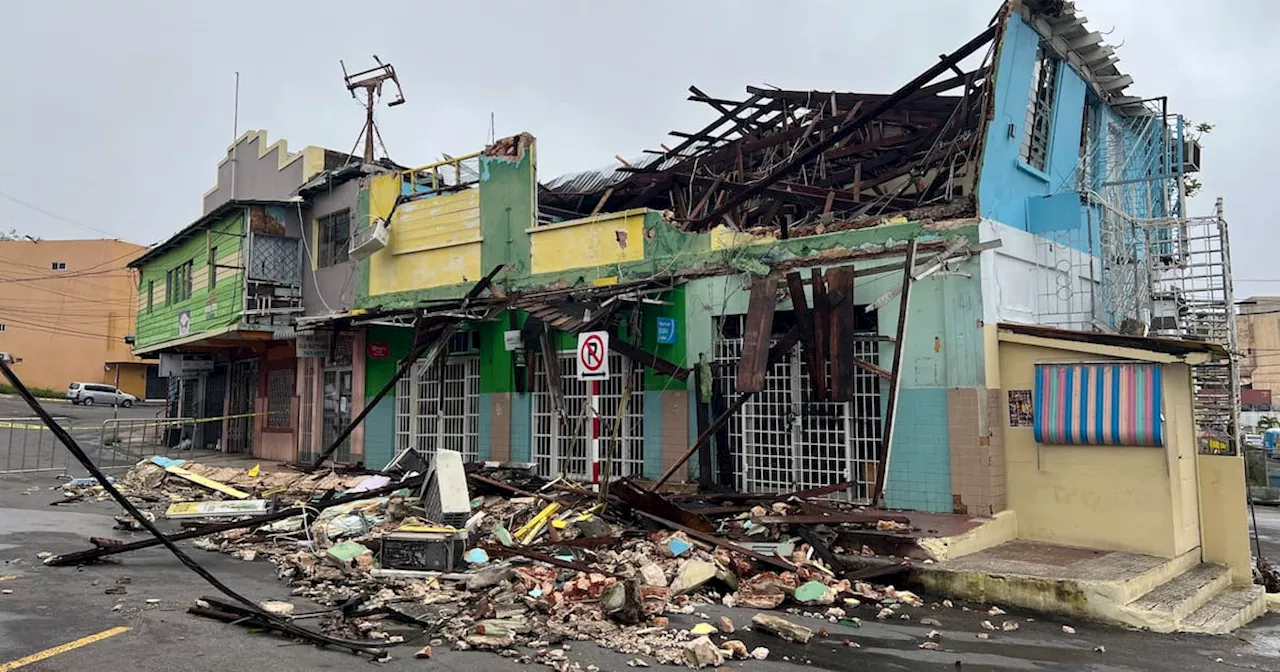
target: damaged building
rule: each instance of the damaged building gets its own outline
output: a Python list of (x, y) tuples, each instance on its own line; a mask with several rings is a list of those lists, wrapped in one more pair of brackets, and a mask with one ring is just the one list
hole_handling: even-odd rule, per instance
[[(710, 122), (638, 157), (599, 170), (554, 177), (538, 175), (536, 138), (525, 133), (428, 165), (406, 169), (309, 148), (286, 160), (256, 145), (238, 165), (269, 160), (273, 172), (211, 207), (203, 218), (133, 263), (142, 276), (136, 352), (165, 355), (176, 372), (174, 416), (225, 417), (203, 435), (201, 444), (290, 462), (334, 461), (379, 469), (409, 451), (427, 459), (441, 448), (460, 452), (466, 460), (531, 463), (539, 476), (594, 483), (617, 476), (759, 494), (819, 489), (857, 505), (991, 518), (1007, 540), (1016, 538), (1173, 557), (1193, 554), (1247, 573), (1248, 549), (1231, 498), (1244, 487), (1237, 440), (1238, 384), (1226, 353), (1234, 349), (1225, 221), (1185, 213), (1185, 178), (1199, 169), (1200, 149), (1166, 99), (1133, 96), (1116, 54), (1068, 3), (1016, 0), (1004, 5), (986, 28), (892, 93), (747, 88), (741, 96), (690, 88), (690, 102), (707, 109)], [(1065, 492), (1082, 506), (1069, 522), (1043, 511), (1042, 491)], [(603, 332), (592, 373), (580, 371), (585, 335)], [(1211, 509), (1233, 522), (1221, 536), (1200, 524)], [(1103, 396), (1103, 381), (1117, 391), (1105, 404), (1072, 403), (1088, 390)], [(1118, 528), (1147, 528), (1151, 535), (1115, 535)], [(1043, 423), (1069, 417), (1077, 430)]]

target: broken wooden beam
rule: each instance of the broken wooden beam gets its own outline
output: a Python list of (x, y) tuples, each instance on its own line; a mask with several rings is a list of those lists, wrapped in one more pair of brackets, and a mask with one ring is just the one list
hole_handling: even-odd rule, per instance
[(744, 320), (742, 348), (737, 379), (737, 389), (738, 393), (759, 392), (764, 389), (772, 331), (777, 299), (777, 276), (771, 273), (754, 280), (751, 286), (747, 312)]
[(616, 482), (610, 494), (615, 495), (634, 510), (649, 513), (666, 519), (675, 520), (690, 528), (709, 533), (715, 528), (698, 513), (684, 509), (674, 504), (655, 492), (643, 490), (628, 479), (624, 478)]
[(760, 517), (759, 522), (766, 524), (782, 524), (805, 525), (850, 523), (855, 524), (875, 524), (882, 520), (905, 524), (910, 524), (910, 520), (907, 516), (883, 513), (879, 513), (874, 512), (842, 512), (825, 515), (775, 515)]
[(633, 361), (638, 362), (664, 375), (684, 381), (688, 378), (690, 371), (683, 367), (646, 350), (616, 338), (610, 338), (608, 348)]
[(906, 253), (893, 356), (893, 361), (883, 425), (882, 439), (878, 455), (875, 483), (871, 502), (878, 506), (882, 506), (893, 441), (898, 400), (902, 379), (901, 372), (905, 351), (905, 339), (909, 310), (909, 302), (913, 281), (913, 273), (917, 244), (914, 238), (908, 246)]
[[(790, 272), (786, 277), (791, 300), (799, 331), (806, 368), (809, 374), (811, 388), (817, 400), (826, 399), (828, 392), (826, 382), (826, 362), (816, 346), (815, 335), (819, 327), (815, 324), (814, 313), (810, 308), (805, 293), (803, 279), (799, 272)], [(820, 328), (825, 329), (827, 325), (823, 324)]]
[(857, 330), (857, 316), (854, 305), (855, 278), (852, 267), (830, 268), (825, 275), (830, 305), (829, 342), (832, 377), (832, 400), (840, 402), (852, 401), (856, 392), (855, 334)]

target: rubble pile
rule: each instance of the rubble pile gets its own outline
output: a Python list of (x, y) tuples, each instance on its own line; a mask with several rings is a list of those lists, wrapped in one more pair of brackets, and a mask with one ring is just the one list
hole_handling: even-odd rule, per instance
[[(162, 460), (147, 460), (119, 479), (121, 488), (132, 499), (170, 505), (169, 516), (199, 501), (211, 518), (224, 506), (241, 525), (196, 537), (195, 546), (248, 561), (270, 561), (295, 596), (328, 608), (320, 622), (326, 634), (356, 639), (407, 642), (427, 658), (432, 647), (485, 650), (560, 670), (577, 669), (567, 653), (573, 641), (590, 641), (634, 658), (632, 664), (662, 663), (706, 667), (769, 655), (766, 648), (748, 649), (728, 617), (713, 622), (699, 609), (713, 603), (762, 610), (784, 609), (820, 620), (814, 628), (763, 612), (742, 627), (803, 644), (828, 622), (858, 626), (858, 611), (868, 618), (903, 618), (922, 601), (914, 594), (861, 581), (839, 558), (840, 549), (826, 543), (842, 525), (895, 529), (903, 523), (878, 518), (880, 514), (814, 498), (792, 497), (733, 506), (687, 508), (621, 480), (605, 498), (576, 484), (541, 481), (526, 468), (467, 465), (471, 514), (461, 529), (436, 523), (426, 516), (441, 487), (451, 487), (445, 474), (396, 491), (391, 476), (376, 474), (340, 475), (231, 469), (184, 463), (177, 474)], [(235, 518), (236, 507), (265, 504), (270, 512), (301, 505), (303, 513), (257, 524), (255, 517)], [(335, 492), (349, 496), (380, 487), (388, 493), (329, 506)], [(695, 615), (704, 621), (688, 630), (671, 627), (669, 615)], [(272, 602), (271, 611), (296, 618), (304, 606)], [(659, 514), (680, 516), (682, 523), (667, 522)], [(67, 486), (70, 494), (93, 486)], [(832, 521), (809, 522), (825, 515)]]

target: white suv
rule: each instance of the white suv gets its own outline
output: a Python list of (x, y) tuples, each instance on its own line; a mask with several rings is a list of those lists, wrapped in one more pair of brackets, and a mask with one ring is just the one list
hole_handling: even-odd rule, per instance
[(127, 408), (131, 408), (138, 399), (134, 396), (124, 392), (113, 386), (100, 384), (73, 382), (68, 387), (65, 397), (70, 400), (73, 404), (89, 406), (99, 403), (114, 406), (118, 405)]

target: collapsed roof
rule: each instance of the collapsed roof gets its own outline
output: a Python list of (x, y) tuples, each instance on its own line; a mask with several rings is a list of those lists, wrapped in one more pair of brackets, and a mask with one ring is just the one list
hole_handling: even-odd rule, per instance
[[(616, 168), (562, 176), (540, 186), (539, 207), (543, 220), (569, 219), (640, 207), (665, 211), (669, 219), (686, 230), (703, 230), (722, 224), (737, 229), (772, 228), (786, 235), (839, 222), (877, 221), (886, 214), (948, 205), (947, 217), (973, 215), (972, 186), (975, 182), (998, 23), (993, 25), (892, 94), (747, 88), (744, 100), (715, 98), (692, 86), (690, 99), (710, 106), (720, 116), (696, 132), (671, 132), (680, 142)], [(981, 62), (966, 72), (959, 64), (985, 47)]]

